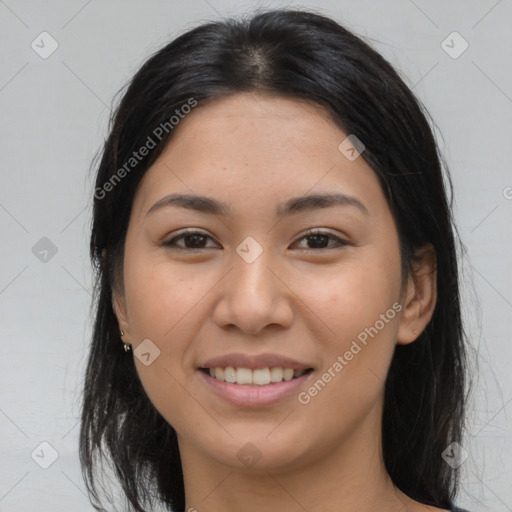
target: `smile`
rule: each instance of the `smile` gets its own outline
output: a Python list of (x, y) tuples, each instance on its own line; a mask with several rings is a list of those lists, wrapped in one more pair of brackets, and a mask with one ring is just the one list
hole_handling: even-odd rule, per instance
[(271, 385), (285, 381), (289, 381), (298, 378), (313, 370), (310, 368), (308, 369), (298, 370), (291, 368), (274, 367), (270, 368), (268, 367), (253, 369), (241, 367), (237, 368), (228, 365), (228, 367), (202, 368), (201, 370), (217, 380), (233, 384), (244, 385), (249, 385), (264, 386)]
[(314, 373), (314, 366), (310, 363), (296, 360), (284, 355), (267, 353), (257, 355), (238, 352), (215, 357), (201, 361), (197, 366), (198, 373), (207, 390), (212, 396), (237, 407), (246, 408), (258, 408), (280, 403), (286, 399), (297, 395)]

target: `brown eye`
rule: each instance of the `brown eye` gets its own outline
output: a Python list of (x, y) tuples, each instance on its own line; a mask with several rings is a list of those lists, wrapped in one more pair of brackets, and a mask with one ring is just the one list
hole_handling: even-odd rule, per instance
[(311, 232), (303, 236), (299, 241), (307, 240), (306, 241), (307, 246), (302, 248), (305, 250), (314, 250), (330, 249), (342, 247), (348, 245), (347, 242), (332, 234), (327, 232)]
[[(185, 232), (167, 241), (162, 244), (168, 247), (180, 249), (188, 249), (192, 250), (197, 249), (203, 249), (207, 248), (205, 245), (208, 239), (212, 240), (209, 236), (201, 232), (195, 231), (188, 231), (190, 232)], [(182, 245), (177, 243), (183, 241)]]

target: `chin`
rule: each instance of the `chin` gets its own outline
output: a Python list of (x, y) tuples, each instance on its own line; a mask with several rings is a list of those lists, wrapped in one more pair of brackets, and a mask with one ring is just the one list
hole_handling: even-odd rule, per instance
[(273, 434), (268, 434), (273, 430), (265, 428), (262, 432), (255, 432), (253, 426), (245, 433), (237, 432), (237, 434), (228, 429), (233, 434), (233, 438), (224, 439), (224, 442), (217, 440), (212, 440), (211, 444), (205, 445), (204, 437), (200, 442), (200, 449), (204, 455), (234, 470), (253, 474), (282, 473), (292, 469), (296, 470), (299, 465), (306, 464), (309, 458), (308, 453), (310, 448), (304, 442), (305, 434), (288, 435), (284, 432), (272, 439)]

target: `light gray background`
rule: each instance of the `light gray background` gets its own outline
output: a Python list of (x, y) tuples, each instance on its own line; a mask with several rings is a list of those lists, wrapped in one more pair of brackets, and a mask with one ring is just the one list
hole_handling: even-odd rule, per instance
[[(56, 1), (0, 0), (0, 70), (1, 148), (0, 224), (2, 231), (0, 294), (2, 349), (0, 360), (0, 511), (91, 511), (79, 469), (77, 450), (79, 402), (86, 350), (90, 335), (91, 276), (87, 248), (93, 183), (88, 168), (106, 133), (110, 105), (114, 95), (150, 53), (181, 32), (204, 21), (249, 11), (256, 7), (284, 7), (288, 2), (237, 2), (233, 0), (143, 1)], [(512, 205), (511, 141), (512, 129), (512, 4), (511, 0), (433, 1), (420, 0), (354, 1), (319, 0), (301, 4), (330, 15), (361, 35), (371, 38), (375, 47), (401, 71), (405, 79), (430, 110), (444, 139), (439, 140), (453, 174), (458, 226), (469, 256), (464, 262), (466, 314), (474, 351), (476, 383), (465, 448), (470, 455), (462, 466), (463, 483), (458, 503), (473, 511), (512, 511), (511, 353), (512, 275), (510, 268)], [(48, 59), (42, 59), (30, 46), (44, 30), (50, 33), (60, 46)], [(470, 44), (458, 58), (450, 57), (440, 44), (455, 30)], [(44, 263), (31, 250), (42, 237), (50, 238), (58, 252)], [(40, 443), (48, 442), (59, 455), (55, 462), (45, 470), (34, 461), (50, 463), (51, 450)], [(447, 39), (454, 52), (460, 50), (462, 41)]]

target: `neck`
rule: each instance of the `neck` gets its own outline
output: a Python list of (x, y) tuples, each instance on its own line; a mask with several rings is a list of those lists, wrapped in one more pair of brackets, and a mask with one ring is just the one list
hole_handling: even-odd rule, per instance
[(199, 451), (179, 437), (185, 488), (186, 504), (185, 511), (232, 512), (260, 512), (264, 510), (279, 510), (285, 512), (318, 512), (322, 511), (351, 512), (375, 511), (388, 512), (399, 510), (408, 511), (412, 501), (393, 485), (384, 465), (381, 446), (380, 425), (381, 411), (372, 411), (361, 424), (356, 425), (348, 438), (340, 441), (334, 450), (331, 443), (313, 459), (308, 456), (308, 462), (291, 464), (287, 469), (261, 469), (257, 471), (258, 463), (251, 469), (241, 469), (221, 463)]

